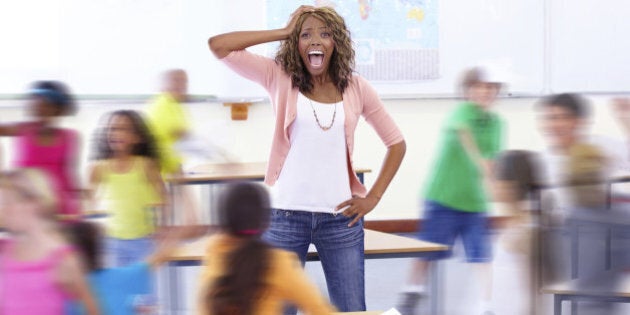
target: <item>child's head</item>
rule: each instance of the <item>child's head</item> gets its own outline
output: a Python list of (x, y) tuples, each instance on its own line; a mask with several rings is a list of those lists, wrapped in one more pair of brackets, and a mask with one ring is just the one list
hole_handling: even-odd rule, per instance
[(219, 204), (220, 223), (225, 232), (240, 238), (234, 243), (239, 245), (226, 256), (226, 269), (222, 275), (213, 281), (206, 294), (206, 306), (211, 314), (252, 314), (259, 300), (266, 297), (260, 293), (265, 285), (265, 276), (269, 269), (269, 262), (268, 255), (270, 246), (259, 238), (269, 224), (270, 210), (269, 196), (264, 187), (255, 183), (244, 182), (230, 185), (222, 195)]
[(30, 168), (22, 168), (3, 173), (0, 179), (0, 188), (3, 210), (2, 208), (3, 219), (1, 220), (7, 229), (14, 232), (26, 230), (34, 222), (31, 220), (54, 220), (57, 212), (58, 200), (52, 183), (47, 175), (43, 172), (39, 170)]
[(495, 100), (501, 89), (505, 79), (501, 78), (497, 70), (492, 70), (489, 68), (474, 67), (465, 71), (462, 76), (460, 87), (466, 99), (484, 108), (488, 108)]
[(98, 159), (107, 159), (119, 154), (126, 154), (140, 156), (144, 156), (153, 159), (157, 159), (157, 152), (154, 140), (143, 118), (138, 112), (131, 110), (119, 110), (112, 113), (107, 116), (106, 126), (99, 132), (97, 142), (97, 153), (96, 155)]
[(504, 202), (528, 200), (531, 196), (531, 194), (540, 182), (540, 172), (539, 167), (536, 163), (536, 159), (533, 152), (521, 150), (506, 150), (499, 155), (496, 162), (495, 172), (496, 178), (499, 182), (498, 188), (501, 198)]
[(163, 91), (168, 93), (179, 102), (185, 101), (188, 91), (188, 77), (186, 71), (182, 69), (171, 69), (164, 72), (162, 80), (163, 87)]
[(67, 231), (69, 235), (68, 236), (72, 244), (78, 249), (90, 271), (98, 270), (102, 268), (100, 256), (102, 243), (101, 245), (102, 234), (101, 229), (97, 224), (86, 221), (81, 221), (70, 224)]
[(541, 128), (544, 133), (553, 147), (568, 148), (574, 144), (579, 137), (580, 129), (590, 116), (588, 103), (583, 98), (576, 94), (565, 93), (563, 94), (556, 94), (544, 97), (538, 104), (540, 112), (540, 118)]
[(55, 117), (74, 114), (76, 110), (75, 102), (68, 88), (64, 83), (57, 81), (38, 81), (33, 84), (28, 92), (30, 104), (29, 106), (31, 115), (39, 119), (47, 119)]
[(260, 236), (268, 226), (270, 214), (270, 205), (269, 196), (265, 188), (260, 185), (255, 183), (244, 182), (230, 185), (222, 195), (219, 203), (220, 223), (223, 229), (232, 235), (244, 237)]

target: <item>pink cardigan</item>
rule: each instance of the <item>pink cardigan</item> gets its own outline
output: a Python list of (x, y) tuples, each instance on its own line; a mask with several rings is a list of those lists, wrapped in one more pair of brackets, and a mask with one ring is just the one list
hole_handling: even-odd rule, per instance
[[(291, 78), (273, 59), (251, 53), (245, 50), (232, 52), (222, 59), (225, 64), (240, 75), (261, 85), (268, 91), (276, 116), (276, 123), (270, 156), (264, 182), (271, 186), (276, 182), (290, 148), (289, 133), (289, 127), (296, 117), (298, 89), (292, 87)], [(395, 123), (386, 111), (376, 92), (365, 79), (357, 75), (353, 75), (343, 95), (343, 104), (345, 115), (345, 132), (348, 157), (351, 193), (356, 196), (365, 196), (367, 190), (360, 182), (352, 167), (352, 156), (354, 144), (354, 133), (360, 116), (364, 117), (367, 122), (372, 126), (387, 147), (403, 141), (403, 136)]]

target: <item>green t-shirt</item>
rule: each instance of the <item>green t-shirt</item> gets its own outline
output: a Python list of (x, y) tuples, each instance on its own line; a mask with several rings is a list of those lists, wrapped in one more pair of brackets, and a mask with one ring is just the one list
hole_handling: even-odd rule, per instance
[(469, 130), (483, 158), (493, 159), (501, 149), (502, 135), (502, 123), (497, 115), (482, 109), (473, 103), (463, 102), (449, 117), (444, 128), (439, 153), (435, 162), (425, 193), (425, 199), (433, 201), (458, 210), (470, 212), (481, 212), (487, 210), (487, 199), (483, 184), (481, 171), (468, 154), (460, 140), (458, 132), (465, 129)]

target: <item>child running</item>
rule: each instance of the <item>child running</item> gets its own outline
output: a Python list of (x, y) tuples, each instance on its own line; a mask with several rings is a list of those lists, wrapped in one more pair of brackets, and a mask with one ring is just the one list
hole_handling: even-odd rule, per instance
[[(423, 240), (447, 245), (452, 248), (457, 238), (461, 237), (465, 250), (468, 262), (472, 264), (478, 276), (477, 282), (481, 298), (478, 314), (494, 315), (491, 304), (492, 296), (491, 241), (489, 235), (487, 215), (489, 195), (495, 187), (493, 169), (494, 160), (500, 151), (502, 143), (502, 120), (492, 109), (504, 81), (497, 69), (476, 67), (465, 71), (461, 84), (465, 99), (449, 116), (443, 129), (440, 149), (424, 195), (424, 220), (419, 237)], [(398, 308), (402, 315), (419, 314), (418, 302), (426, 296), (425, 286), (429, 265), (435, 260), (451, 257), (452, 249), (414, 261), (408, 283)]]
[[(100, 255), (102, 247), (102, 232), (100, 226), (95, 223), (83, 221), (72, 224), (69, 228), (70, 238), (84, 259), (90, 272), (89, 277), (89, 282), (100, 307), (101, 315), (118, 315), (151, 314), (157, 313), (157, 305), (151, 303), (151, 299), (142, 303), (142, 298), (150, 297), (152, 293), (153, 278), (152, 271), (160, 266), (175, 250), (180, 240), (188, 236), (192, 236), (192, 229), (188, 227), (174, 227), (157, 246), (156, 251), (150, 254), (145, 260), (121, 267), (113, 268), (104, 268)], [(73, 315), (86, 314), (84, 309), (78, 304), (73, 304), (68, 314)]]
[(4, 174), (0, 180), (0, 198), (2, 202), (0, 216), (9, 234), (9, 238), (0, 243), (0, 314), (7, 315), (42, 314), (63, 315), (65, 303), (75, 298), (83, 304), (89, 314), (100, 314), (87, 283), (82, 263), (60, 231), (55, 218), (59, 201), (45, 173), (35, 169), (19, 169)]
[(111, 266), (123, 266), (144, 260), (154, 250), (152, 235), (156, 232), (156, 219), (150, 209), (155, 206), (162, 209), (162, 219), (167, 208), (167, 194), (157, 161), (157, 154), (153, 140), (142, 117), (136, 112), (129, 109), (112, 112), (108, 117), (106, 127), (97, 135), (96, 160), (90, 170), (89, 180), (93, 196), (97, 192), (102, 192), (106, 210), (110, 215), (107, 226), (107, 250)]
[(14, 166), (21, 167), (37, 168), (47, 173), (59, 199), (58, 213), (69, 219), (76, 219), (80, 212), (80, 197), (76, 175), (80, 144), (80, 137), (76, 130), (58, 127), (59, 118), (74, 114), (76, 110), (75, 102), (67, 86), (60, 81), (38, 81), (33, 83), (28, 93), (28, 114), (32, 117), (33, 121), (12, 123), (0, 125), (0, 136), (11, 136), (16, 137), (16, 154)]

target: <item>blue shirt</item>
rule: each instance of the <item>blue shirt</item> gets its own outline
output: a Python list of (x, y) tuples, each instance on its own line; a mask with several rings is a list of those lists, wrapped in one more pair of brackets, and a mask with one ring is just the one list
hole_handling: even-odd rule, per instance
[[(97, 270), (93, 272), (89, 275), (89, 283), (103, 315), (115, 314), (116, 315), (134, 315), (134, 300), (137, 296), (153, 294), (152, 285), (152, 275), (150, 266), (146, 261), (123, 267)], [(78, 315), (85, 314), (83, 307), (79, 303), (73, 302), (68, 308), (67, 314), (72, 315)]]

